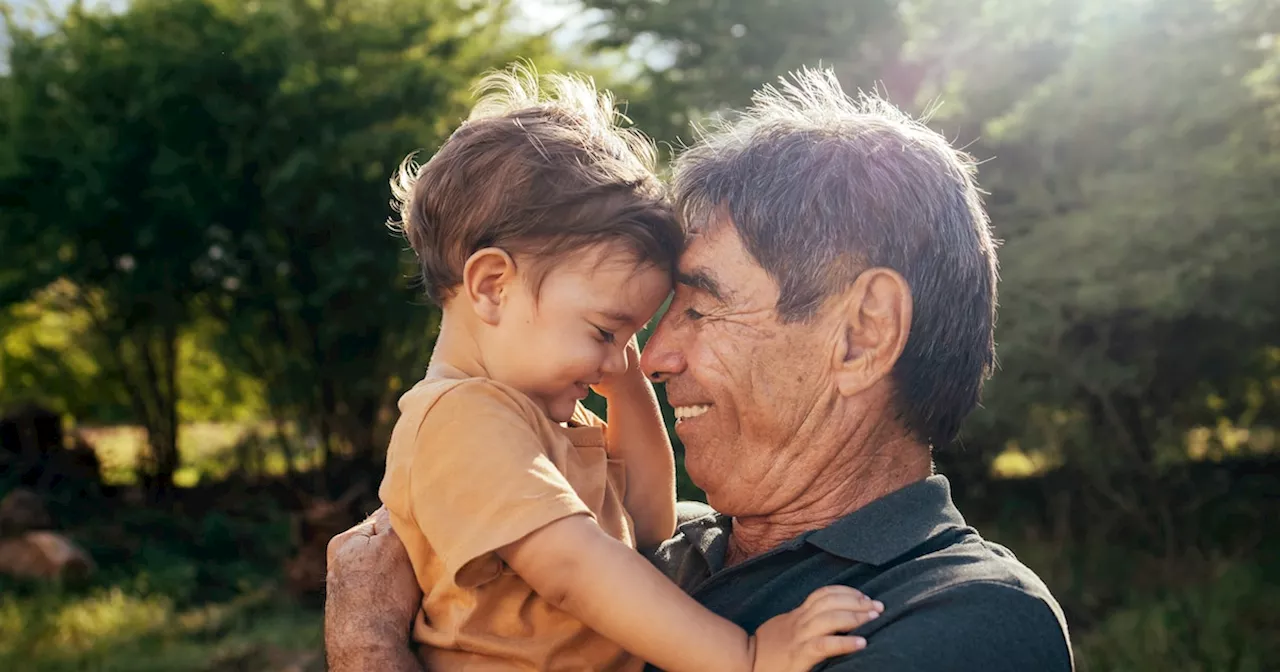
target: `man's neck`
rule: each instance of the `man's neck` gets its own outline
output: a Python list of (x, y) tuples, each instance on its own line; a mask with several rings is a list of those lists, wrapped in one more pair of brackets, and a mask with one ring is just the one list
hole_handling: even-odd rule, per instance
[(882, 497), (932, 475), (932, 463), (928, 446), (908, 438), (900, 437), (873, 441), (851, 441), (832, 464), (852, 465), (846, 470), (829, 469), (811, 483), (792, 504), (774, 513), (757, 516), (738, 516), (734, 518), (726, 558), (726, 565), (732, 565), (766, 552), (808, 531), (825, 528), (840, 519)]

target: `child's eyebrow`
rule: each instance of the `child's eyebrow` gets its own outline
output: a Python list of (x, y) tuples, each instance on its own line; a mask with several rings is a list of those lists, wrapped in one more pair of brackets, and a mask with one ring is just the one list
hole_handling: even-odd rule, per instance
[(609, 321), (622, 324), (628, 327), (636, 327), (637, 323), (634, 317), (625, 313), (614, 311), (601, 311), (599, 315)]

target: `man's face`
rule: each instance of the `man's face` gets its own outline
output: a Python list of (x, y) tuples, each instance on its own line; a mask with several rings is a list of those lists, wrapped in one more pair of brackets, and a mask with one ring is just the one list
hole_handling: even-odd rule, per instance
[(641, 360), (646, 374), (665, 378), (667, 395), (677, 414), (676, 432), (686, 447), (685, 465), (692, 480), (706, 491), (711, 505), (723, 513), (738, 516), (772, 512), (802, 494), (779, 491), (782, 483), (792, 490), (805, 484), (788, 471), (800, 469), (818, 475), (825, 465), (810, 464), (816, 453), (803, 448), (830, 413), (835, 396), (831, 382), (832, 340), (836, 328), (820, 314), (810, 322), (781, 323), (775, 309), (780, 292), (775, 282), (749, 255), (732, 225), (722, 224), (692, 237), (680, 262), (674, 299), (647, 344)]

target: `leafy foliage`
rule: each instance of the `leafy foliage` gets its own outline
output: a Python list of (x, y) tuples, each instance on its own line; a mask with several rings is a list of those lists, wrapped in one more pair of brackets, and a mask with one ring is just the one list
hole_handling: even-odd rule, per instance
[(5, 94), (0, 191), (6, 205), (0, 247), (29, 262), (29, 268), (0, 271), (0, 305), (24, 300), (59, 280), (64, 311), (88, 319), (113, 383), (127, 391), (134, 418), (148, 429), (154, 482), (168, 484), (176, 468), (182, 334), (197, 324), (230, 364), (260, 380), (276, 420), (297, 420), (319, 435), (325, 450), (339, 444), (371, 457), (394, 395), (430, 352), (431, 312), (418, 304), (401, 244), (382, 225), (389, 213), (387, 179), (398, 162), (411, 151), (433, 148), (462, 116), (467, 84), (482, 70), (505, 61), (510, 49), (537, 53), (539, 42), (499, 39), (502, 5), (482, 11), (447, 1), (379, 2), (280, 0), (249, 4), (216, 0), (136, 1), (120, 14), (75, 7), (49, 32), (14, 24)]

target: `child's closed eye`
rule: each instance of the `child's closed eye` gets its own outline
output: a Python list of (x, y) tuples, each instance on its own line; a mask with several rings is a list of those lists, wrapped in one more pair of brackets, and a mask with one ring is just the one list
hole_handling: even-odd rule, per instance
[(600, 327), (595, 327), (599, 333), (602, 342), (611, 344), (615, 342), (616, 339), (615, 334)]

